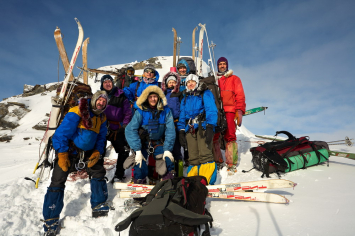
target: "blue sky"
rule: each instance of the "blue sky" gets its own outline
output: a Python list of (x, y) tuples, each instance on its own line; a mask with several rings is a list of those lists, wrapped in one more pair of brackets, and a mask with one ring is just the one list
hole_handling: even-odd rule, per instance
[[(154, 56), (167, 56), (172, 55), (173, 38), (172, 27), (176, 29), (183, 42), (181, 46), (181, 55), (191, 55), (191, 32), (200, 23), (206, 24), (209, 38), (217, 45), (215, 49), (216, 58), (223, 56), (228, 58), (230, 67), (242, 80), (246, 95), (247, 109), (262, 106), (268, 106), (267, 115), (257, 114), (244, 118), (244, 125), (254, 133), (272, 135), (279, 130), (287, 130), (297, 135), (308, 135), (313, 139), (320, 139), (329, 141), (349, 136), (355, 138), (355, 111), (354, 107), (355, 67), (355, 1), (311, 0), (266, 0), (204, 1), (200, 0), (162, 1), (153, 0), (149, 1), (24, 1), (2, 1), (0, 9), (0, 79), (2, 83), (0, 89), (1, 99), (22, 93), (24, 84), (42, 84), (58, 81), (58, 52), (53, 36), (56, 25), (61, 29), (69, 59), (76, 43), (78, 30), (74, 18), (78, 17), (84, 29), (85, 38), (90, 37), (90, 43), (88, 47), (88, 66), (92, 68), (144, 60)], [(64, 79), (64, 71), (60, 62), (60, 80)], [(76, 64), (81, 66), (81, 57)], [(73, 74), (78, 75), (78, 69)]]

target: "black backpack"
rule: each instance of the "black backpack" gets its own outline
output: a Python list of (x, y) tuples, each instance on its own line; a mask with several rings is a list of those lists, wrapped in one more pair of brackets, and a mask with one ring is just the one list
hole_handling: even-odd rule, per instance
[(297, 138), (288, 132), (286, 131), (277, 131), (276, 136), (279, 134), (284, 134), (288, 136), (288, 139), (284, 141), (274, 141), (266, 143), (250, 149), (252, 154), (253, 170), (254, 168), (264, 173), (261, 177), (269, 177), (269, 174), (275, 172), (280, 176), (279, 172), (284, 172), (284, 173), (300, 169), (304, 169), (309, 166), (316, 165), (326, 161), (328, 161), (329, 155), (328, 151), (329, 147), (327, 143), (323, 141), (309, 141), (308, 137), (303, 137)]
[[(227, 127), (227, 122), (225, 113), (223, 107), (222, 101), (220, 95), (220, 91), (214, 76), (210, 76), (205, 78), (201, 77), (200, 77), (199, 81), (200, 85), (199, 86), (201, 90), (208, 89), (211, 91), (214, 96), (215, 103), (218, 111), (217, 127), (216, 125), (215, 129), (215, 133), (221, 133), (223, 134)], [(203, 97), (203, 92), (202, 94), (202, 99)]]
[(202, 235), (206, 236), (210, 235), (208, 222), (212, 228), (212, 217), (205, 207), (208, 190), (206, 187), (207, 181), (205, 177), (201, 176), (196, 176), (192, 177), (179, 177), (159, 182), (150, 192), (146, 197), (142, 207), (136, 210), (126, 219), (116, 225), (115, 230), (120, 232), (131, 226), (129, 232), (130, 236), (144, 236), (187, 235), (196, 235), (201, 225), (205, 224), (205, 230)]

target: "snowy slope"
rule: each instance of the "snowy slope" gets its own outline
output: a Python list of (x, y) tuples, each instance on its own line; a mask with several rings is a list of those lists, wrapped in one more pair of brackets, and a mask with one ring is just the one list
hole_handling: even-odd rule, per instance
[[(355, 166), (355, 161), (339, 157), (330, 157), (329, 167), (325, 164), (289, 173), (282, 177), (298, 183), (295, 189), (285, 189), (268, 191), (286, 196), (291, 202), (287, 205), (247, 202), (228, 200), (207, 200), (207, 206), (214, 219), (214, 226), (211, 232), (214, 235), (336, 235), (354, 235), (355, 227), (352, 223), (352, 201), (355, 194), (355, 190), (351, 187), (355, 179), (353, 173)], [(51, 92), (44, 96), (36, 95), (29, 97), (13, 97), (1, 102), (15, 101), (26, 104), (31, 111), (20, 121), (20, 126), (10, 132), (14, 137), (10, 143), (0, 143), (1, 154), (0, 159), (0, 184), (1, 188), (0, 199), (0, 235), (39, 235), (43, 234), (42, 223), (42, 206), (45, 193), (50, 181), (46, 178), (36, 190), (33, 182), (24, 179), (24, 177), (37, 178), (32, 173), (38, 158), (38, 149), (43, 132), (32, 129), (34, 125), (45, 118), (45, 114), (50, 111), (50, 98), (55, 92)], [(88, 178), (74, 182), (67, 181), (64, 200), (65, 204), (61, 217), (65, 219), (65, 227), (61, 231), (60, 235), (118, 235), (114, 230), (114, 226), (129, 215), (122, 208), (124, 200), (116, 197), (117, 190), (112, 189), (112, 184), (108, 184), (109, 196), (116, 210), (110, 212), (107, 218), (91, 219), (90, 196), (90, 186)], [(238, 172), (232, 176), (228, 176), (226, 169), (222, 169), (218, 175), (217, 183), (231, 183), (256, 180), (260, 180), (261, 173), (254, 170), (248, 173), (242, 173), (242, 170), (248, 170), (252, 168), (250, 148), (257, 145), (254, 141), (262, 140), (256, 137), (243, 125), (237, 132), (240, 157)], [(158, 57), (164, 68), (159, 70), (161, 78), (168, 71), (172, 61), (172, 57)], [(331, 146), (332, 149), (347, 152), (355, 152), (355, 147), (337, 146)], [(107, 153), (107, 158), (115, 160), (116, 155), (110, 148)], [(91, 77), (90, 82), (94, 92), (99, 88), (99, 83), (94, 83)], [(107, 172), (108, 179), (112, 178), (114, 169)], [(126, 176), (130, 176), (130, 170), (126, 170)], [(128, 230), (120, 234), (128, 236)], [(0, 131), (1, 135), (11, 131)], [(277, 178), (276, 174), (271, 177)], [(23, 139), (29, 137), (28, 141)]]

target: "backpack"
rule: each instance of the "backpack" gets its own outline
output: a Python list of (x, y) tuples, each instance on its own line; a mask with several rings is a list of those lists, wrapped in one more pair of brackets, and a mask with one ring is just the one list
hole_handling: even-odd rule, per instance
[[(67, 101), (65, 105), (61, 108), (61, 114), (58, 125), (61, 123), (65, 116), (71, 108), (77, 106), (78, 104), (79, 99), (82, 98), (86, 97), (87, 98), (91, 98), (93, 94), (90, 86), (84, 83), (78, 81), (73, 85), (73, 89), (70, 94), (68, 99), (68, 92), (71, 86), (72, 86), (72, 82), (69, 82), (65, 95), (63, 99), (64, 102)], [(60, 94), (63, 83), (61, 83), (58, 87), (56, 93), (57, 97)]]
[(192, 58), (190, 57), (182, 57), (178, 59), (180, 60), (179, 61), (181, 60), (185, 60), (186, 61), (188, 65), (190, 70), (189, 73), (190, 74), (196, 74), (196, 67), (194, 62)]
[(280, 177), (280, 171), (285, 173), (299, 169), (304, 169), (307, 167), (319, 164), (328, 161), (329, 155), (328, 151), (329, 147), (327, 143), (323, 141), (309, 141), (308, 137), (295, 138), (293, 135), (286, 131), (279, 131), (275, 134), (286, 134), (289, 138), (284, 141), (274, 141), (266, 143), (250, 149), (252, 155), (253, 169), (255, 168), (263, 173), (262, 178), (266, 175), (268, 178), (270, 173), (276, 172)]
[(118, 73), (115, 79), (116, 83), (115, 85), (120, 89), (123, 89), (125, 86), (125, 81), (126, 73), (125, 75), (126, 68), (122, 67), (124, 68), (117, 69), (117, 73)]
[(206, 187), (207, 181), (205, 177), (201, 176), (195, 176), (193, 177), (178, 177), (159, 182), (150, 192), (145, 198), (142, 207), (136, 210), (127, 218), (115, 226), (115, 230), (119, 232), (124, 230), (131, 225), (129, 232), (130, 236), (157, 236), (192, 235), (197, 234), (197, 230), (203, 223), (205, 226), (205, 230), (202, 235), (210, 236), (208, 222), (212, 228), (212, 217), (205, 207), (208, 190)]
[[(221, 133), (223, 134), (227, 127), (227, 122), (225, 113), (223, 107), (222, 101), (220, 95), (220, 91), (214, 76), (210, 76), (205, 78), (201, 77), (200, 78), (199, 83), (200, 83), (199, 87), (203, 88), (208, 89), (211, 91), (214, 96), (215, 103), (218, 111), (217, 125), (215, 128), (215, 133)], [(203, 92), (202, 94), (202, 102), (203, 100)]]

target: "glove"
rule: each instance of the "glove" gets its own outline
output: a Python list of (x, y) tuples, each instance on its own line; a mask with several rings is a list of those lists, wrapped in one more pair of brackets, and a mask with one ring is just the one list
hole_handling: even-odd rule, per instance
[(146, 160), (141, 152), (142, 151), (136, 151), (135, 162), (136, 166), (137, 165), (139, 164), (139, 168), (141, 168), (142, 162), (143, 160), (147, 161)]
[(68, 154), (68, 152), (63, 152), (65, 153), (58, 153), (58, 164), (61, 169), (65, 172), (69, 171), (68, 170), (68, 167), (70, 167), (70, 162)]
[(101, 155), (100, 154), (98, 150), (95, 150), (90, 157), (88, 162), (87, 167), (90, 168), (94, 166), (98, 161), (99, 160)]
[(237, 121), (237, 125), (240, 127), (242, 123), (242, 120), (243, 114), (241, 110), (237, 110), (235, 114), (235, 115), (234, 121)]
[(174, 162), (174, 158), (171, 152), (169, 151), (164, 151), (163, 157), (166, 159), (168, 157), (173, 164)]
[(180, 144), (185, 150), (187, 149), (187, 145), (186, 136), (185, 130), (180, 130), (179, 133), (179, 140)]
[(206, 137), (205, 142), (207, 145), (211, 145), (210, 144), (212, 141), (214, 135), (213, 126), (211, 124), (207, 124), (206, 126), (206, 130), (205, 135)]
[(119, 134), (120, 133), (123, 133), (124, 134), (126, 126), (128, 125), (126, 124), (125, 124), (121, 126), (122, 127), (118, 129)]

